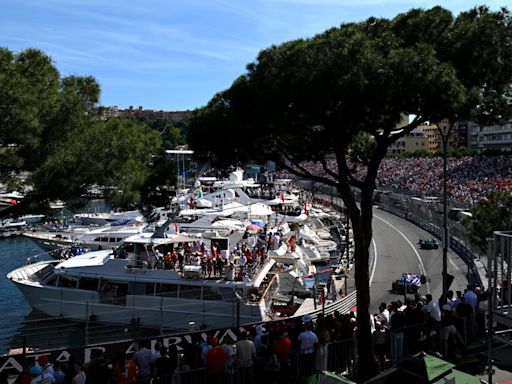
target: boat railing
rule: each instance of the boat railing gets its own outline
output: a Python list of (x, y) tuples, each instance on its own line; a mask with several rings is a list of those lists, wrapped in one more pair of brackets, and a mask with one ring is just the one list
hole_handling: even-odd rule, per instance
[(272, 278), (266, 287), (262, 294), (258, 304), (263, 302), (263, 300), (266, 304), (267, 309), (268, 308), (272, 299), (273, 296), (277, 288), (277, 274), (274, 274)]
[(32, 238), (37, 238), (47, 240), (63, 241), (76, 242), (84, 242), (80, 238), (81, 234), (75, 234), (70, 232), (68, 233), (58, 233), (52, 232), (40, 231), (36, 233), (34, 232), (24, 232), (25, 236)]
[(42, 281), (41, 275), (42, 271), (49, 267), (53, 270), (54, 265), (58, 263), (58, 261), (51, 261), (49, 262), (39, 262), (32, 264), (27, 265), (12, 272), (9, 275), (10, 279), (16, 281)]

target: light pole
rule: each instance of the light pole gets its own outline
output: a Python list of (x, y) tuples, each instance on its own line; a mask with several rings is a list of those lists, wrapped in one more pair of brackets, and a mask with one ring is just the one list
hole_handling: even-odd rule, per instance
[(350, 263), (349, 240), (349, 232), (350, 218), (348, 208), (347, 206), (346, 213), (346, 231), (345, 238), (347, 254), (347, 263), (345, 269), (344, 284), (345, 296), (347, 296), (348, 292), (347, 282), (348, 272), (348, 267)]
[(443, 295), (447, 295), (448, 287), (447, 258), (449, 242), (449, 237), (447, 219), (447, 154), (449, 135), (450, 135), (453, 124), (447, 121), (443, 121), (442, 123), (436, 124), (442, 141), (443, 165), (443, 215), (442, 238), (442, 291)]

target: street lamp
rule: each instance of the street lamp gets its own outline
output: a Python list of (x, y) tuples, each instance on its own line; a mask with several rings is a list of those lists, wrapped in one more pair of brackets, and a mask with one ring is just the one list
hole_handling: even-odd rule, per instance
[(348, 292), (347, 282), (348, 272), (348, 267), (350, 263), (350, 259), (349, 240), (349, 234), (350, 218), (348, 208), (347, 206), (346, 211), (346, 228), (345, 239), (347, 255), (347, 263), (345, 269), (344, 284), (345, 296), (347, 296)]
[(442, 238), (442, 294), (446, 296), (448, 289), (447, 256), (449, 243), (449, 237), (447, 219), (447, 157), (448, 141), (453, 125), (448, 120), (444, 120), (436, 125), (442, 142), (443, 164), (443, 215)]

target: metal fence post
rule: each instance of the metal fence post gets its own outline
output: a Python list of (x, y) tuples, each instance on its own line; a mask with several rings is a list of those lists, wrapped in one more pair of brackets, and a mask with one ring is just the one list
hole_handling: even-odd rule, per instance
[(87, 300), (85, 310), (85, 345), (89, 345), (89, 304)]

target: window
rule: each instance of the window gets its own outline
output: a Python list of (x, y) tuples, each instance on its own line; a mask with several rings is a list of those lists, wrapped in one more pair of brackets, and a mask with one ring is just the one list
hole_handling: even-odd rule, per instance
[(181, 286), (180, 287), (180, 298), (189, 299), (201, 299), (201, 291), (202, 287), (200, 286), (191, 286), (183, 285)]
[(157, 284), (157, 289), (156, 294), (160, 296), (171, 297), (178, 297), (178, 290), (179, 286), (178, 285), (168, 284)]
[(155, 284), (153, 283), (146, 283), (145, 292), (146, 295), (149, 296), (153, 296), (155, 291)]
[(78, 288), (81, 289), (95, 291), (98, 289), (98, 279), (92, 278), (80, 278), (79, 281)]
[(135, 295), (144, 295), (146, 291), (146, 283), (142, 282), (130, 282), (128, 285), (128, 294)]
[(203, 300), (222, 300), (222, 296), (220, 292), (219, 288), (215, 287), (204, 286), (203, 289)]
[(58, 286), (61, 287), (70, 288), (74, 288), (76, 287), (77, 279), (74, 277), (64, 275), (60, 275), (58, 281)]

